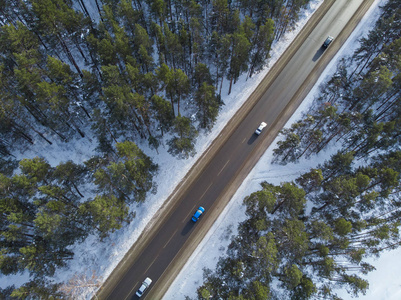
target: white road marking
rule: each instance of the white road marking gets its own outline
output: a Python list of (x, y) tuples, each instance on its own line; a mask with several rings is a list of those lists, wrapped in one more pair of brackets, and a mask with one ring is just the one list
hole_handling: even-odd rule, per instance
[(187, 216), (183, 219), (182, 223), (183, 223), (188, 220), (190, 215), (192, 214), (195, 209), (196, 206), (194, 206), (190, 212), (191, 213), (187, 214)]
[(157, 256), (148, 267), (145, 271), (144, 273), (146, 274), (147, 272), (153, 264), (158, 257), (159, 256)]
[(228, 160), (225, 165), (224, 165), (220, 171), (217, 175), (218, 177), (224, 169), (226, 167), (230, 160)]
[(136, 282), (134, 286), (133, 284), (133, 287), (130, 291), (127, 297), (123, 299), (125, 300), (129, 298), (129, 296), (131, 293), (135, 288), (138, 284), (140, 282)]
[(200, 198), (201, 200), (203, 197), (209, 189), (213, 183), (214, 182), (212, 182), (205, 191)]
[(166, 247), (174, 236), (178, 229), (178, 227), (173, 234), (172, 234), (170, 238), (164, 246), (163, 249)]

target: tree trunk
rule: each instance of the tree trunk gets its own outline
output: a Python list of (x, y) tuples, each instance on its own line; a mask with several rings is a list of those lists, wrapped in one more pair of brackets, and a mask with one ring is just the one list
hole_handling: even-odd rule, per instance
[(74, 188), (81, 197), (84, 198), (84, 195), (80, 192), (78, 188), (73, 181), (72, 183), (71, 181), (71, 185), (72, 184)]
[(105, 120), (103, 118), (104, 125), (106, 129), (109, 133), (112, 138), (117, 145), (118, 142), (108, 126), (107, 125)]
[(57, 34), (57, 37), (68, 58), (72, 64), (73, 64), (81, 78), (83, 77), (83, 75), (80, 69), (72, 55), (68, 47), (65, 43), (65, 42), (60, 35), (61, 34)]
[(233, 77), (232, 75), (230, 79), (229, 92), (228, 90), (228, 95), (230, 95), (232, 86), (233, 78)]
[[(378, 114), (376, 115), (375, 120), (378, 121), (382, 120), (385, 116), (385, 115), (384, 114), (397, 103), (399, 102), (399, 99), (395, 99), (394, 101), (390, 103), (387, 107)], [(380, 116), (384, 115), (383, 117)]]
[(80, 0), (79, 2), (83, 11), (86, 16), (90, 18), (90, 15), (83, 0)]
[(174, 104), (173, 100), (173, 96), (171, 95), (170, 94), (170, 99), (173, 115), (175, 116)]
[(103, 20), (101, 11), (98, 0), (95, 0), (95, 1), (98, 11), (101, 21), (104, 22), (104, 20)]

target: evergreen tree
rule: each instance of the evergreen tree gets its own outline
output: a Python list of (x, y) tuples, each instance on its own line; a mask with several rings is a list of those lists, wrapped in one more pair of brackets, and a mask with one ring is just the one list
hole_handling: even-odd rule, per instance
[(234, 81), (234, 85), (241, 73), (248, 70), (248, 66), (249, 52), (251, 45), (245, 33), (241, 30), (233, 33), (230, 37), (231, 42), (230, 49), (231, 53), (230, 54), (230, 63), (228, 72), (227, 77), (230, 81), (230, 84), (228, 94), (230, 94), (233, 81)]
[[(79, 13), (70, 7), (62, 0), (32, 0), (32, 6), (33, 12), (37, 17), (35, 25), (36, 29), (48, 42), (51, 48), (63, 51), (66, 57), (75, 68), (77, 73), (81, 75), (81, 70), (77, 62), (72, 53), (69, 43), (70, 42), (69, 38), (75, 37), (79, 37), (81, 32), (83, 32), (87, 23), (83, 15)], [(60, 44), (61, 49), (57, 49)], [(75, 40), (79, 43), (79, 39)], [(82, 49), (80, 54), (83, 54)]]
[(205, 82), (203, 82), (196, 94), (195, 99), (198, 105), (199, 110), (198, 113), (198, 117), (200, 120), (200, 124), (201, 128), (206, 128), (210, 130), (217, 118), (218, 113), (220, 104), (215, 94), (215, 89), (213, 85), (209, 85)]
[(90, 216), (91, 221), (93, 224), (92, 226), (97, 229), (101, 238), (103, 238), (107, 236), (111, 233), (121, 228), (124, 222), (129, 223), (133, 217), (128, 211), (128, 206), (124, 201), (120, 200), (113, 195), (98, 195), (92, 200), (90, 200), (80, 205), (79, 210), (82, 215), (86, 215)]
[(145, 73), (153, 70), (153, 66), (154, 64), (152, 54), (152, 49), (153, 41), (148, 35), (146, 31), (143, 27), (138, 24), (135, 24), (134, 35), (134, 45), (136, 49), (139, 63), (143, 69), (142, 72)]
[(273, 41), (274, 23), (272, 19), (268, 19), (265, 24), (260, 26), (253, 36), (251, 44), (253, 49), (252, 53), (250, 57), (249, 77), (252, 77), (253, 73), (259, 71), (263, 68), (264, 64), (269, 57), (270, 48)]
[(195, 66), (194, 79), (199, 89), (204, 82), (210, 85), (213, 84), (212, 75), (211, 77), (210, 71), (207, 65), (202, 63), (199, 63)]
[(152, 106), (155, 111), (155, 116), (159, 123), (159, 127), (161, 132), (162, 137), (163, 136), (165, 132), (169, 131), (172, 125), (174, 117), (171, 104), (166, 100), (159, 96), (155, 95), (151, 98), (152, 104)]
[(116, 144), (116, 157), (109, 163), (103, 162), (94, 169), (94, 183), (98, 186), (98, 190), (107, 194), (108, 195), (113, 195), (118, 199), (124, 200), (128, 203), (135, 201), (140, 202), (144, 201), (147, 192), (155, 188), (152, 180), (154, 174), (157, 170), (157, 166), (152, 163), (151, 159), (144, 154), (133, 142), (126, 141), (126, 142)]
[(194, 145), (195, 147), (195, 139), (198, 133), (195, 128), (191, 123), (191, 119), (184, 117), (179, 114), (173, 121), (173, 130), (178, 136), (173, 137), (168, 143), (169, 147), (168, 152), (172, 154), (172, 155), (176, 155), (180, 158), (187, 158), (195, 154)]
[(41, 299), (49, 299), (60, 298), (63, 296), (61, 292), (57, 291), (60, 285), (52, 283), (48, 280), (42, 279), (35, 279), (29, 281), (13, 291), (11, 294), (12, 299), (30, 299), (34, 298)]

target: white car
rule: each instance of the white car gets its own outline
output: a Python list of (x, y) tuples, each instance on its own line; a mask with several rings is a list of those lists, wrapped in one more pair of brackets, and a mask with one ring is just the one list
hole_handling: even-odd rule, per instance
[(146, 290), (150, 285), (152, 282), (152, 281), (148, 276), (143, 282), (141, 286), (136, 293), (137, 296), (140, 297), (141, 297)]
[(260, 135), (261, 131), (262, 133), (263, 128), (264, 128), (268, 125), (264, 122), (262, 122), (256, 130), (255, 133), (256, 135)]

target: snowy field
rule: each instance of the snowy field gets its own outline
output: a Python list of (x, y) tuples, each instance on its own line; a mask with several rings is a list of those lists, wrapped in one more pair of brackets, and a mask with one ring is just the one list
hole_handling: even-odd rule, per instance
[[(150, 223), (152, 217), (194, 163), (218, 135), (228, 121), (241, 106), (291, 42), (323, 0), (314, 0), (304, 12), (296, 30), (286, 35), (282, 41), (273, 45), (269, 66), (248, 80), (244, 74), (233, 87), (231, 94), (227, 97), (228, 81), (223, 85), (222, 98), (225, 103), (216, 124), (211, 132), (200, 134), (196, 147), (197, 155), (187, 160), (177, 160), (167, 153), (167, 146), (158, 148), (159, 154), (148, 148), (147, 142), (138, 145), (160, 166), (160, 171), (154, 179), (158, 186), (156, 194), (150, 194), (146, 202), (131, 208), (138, 215), (129, 225), (116, 232), (101, 242), (94, 236), (89, 236), (83, 243), (72, 246), (75, 256), (67, 268), (57, 271), (55, 278), (56, 282), (65, 282), (76, 274), (85, 274), (89, 277), (94, 271), (101, 281), (105, 280), (123, 257), (140, 234)], [(292, 179), (321, 162), (337, 150), (331, 149), (311, 161), (307, 160), (291, 166), (270, 165), (272, 150), (275, 146), (276, 140), (267, 151), (243, 183), (229, 204), (190, 259), (165, 296), (163, 300), (184, 299), (186, 295), (195, 297), (197, 288), (202, 282), (202, 269), (205, 267), (213, 269), (220, 255), (224, 255), (230, 236), (236, 234), (237, 222), (245, 218), (242, 198), (259, 189), (259, 183), (265, 180), (275, 184)], [(372, 262), (378, 269), (369, 275), (370, 289), (366, 296), (359, 299), (401, 299), (401, 286), (397, 284), (396, 257), (401, 254), (401, 250), (384, 253), (379, 260)], [(89, 159), (94, 153), (95, 143), (89, 139), (83, 139), (70, 144), (37, 145), (35, 149), (22, 155), (18, 159), (44, 156), (53, 167), (61, 162), (69, 160), (79, 163)], [(357, 40), (373, 26), (378, 16), (380, 6), (386, 0), (376, 0), (372, 7), (356, 30), (331, 63), (319, 80), (320, 83), (334, 72), (337, 60), (343, 56), (351, 53), (358, 45)], [(0, 288), (13, 284), (18, 286), (27, 281), (28, 275), (9, 276), (5, 277), (0, 274)], [(286, 126), (298, 119), (314, 98), (317, 88), (315, 86)], [(89, 299), (94, 294), (89, 289), (80, 299)], [(345, 300), (351, 297), (345, 293), (340, 294)]]

